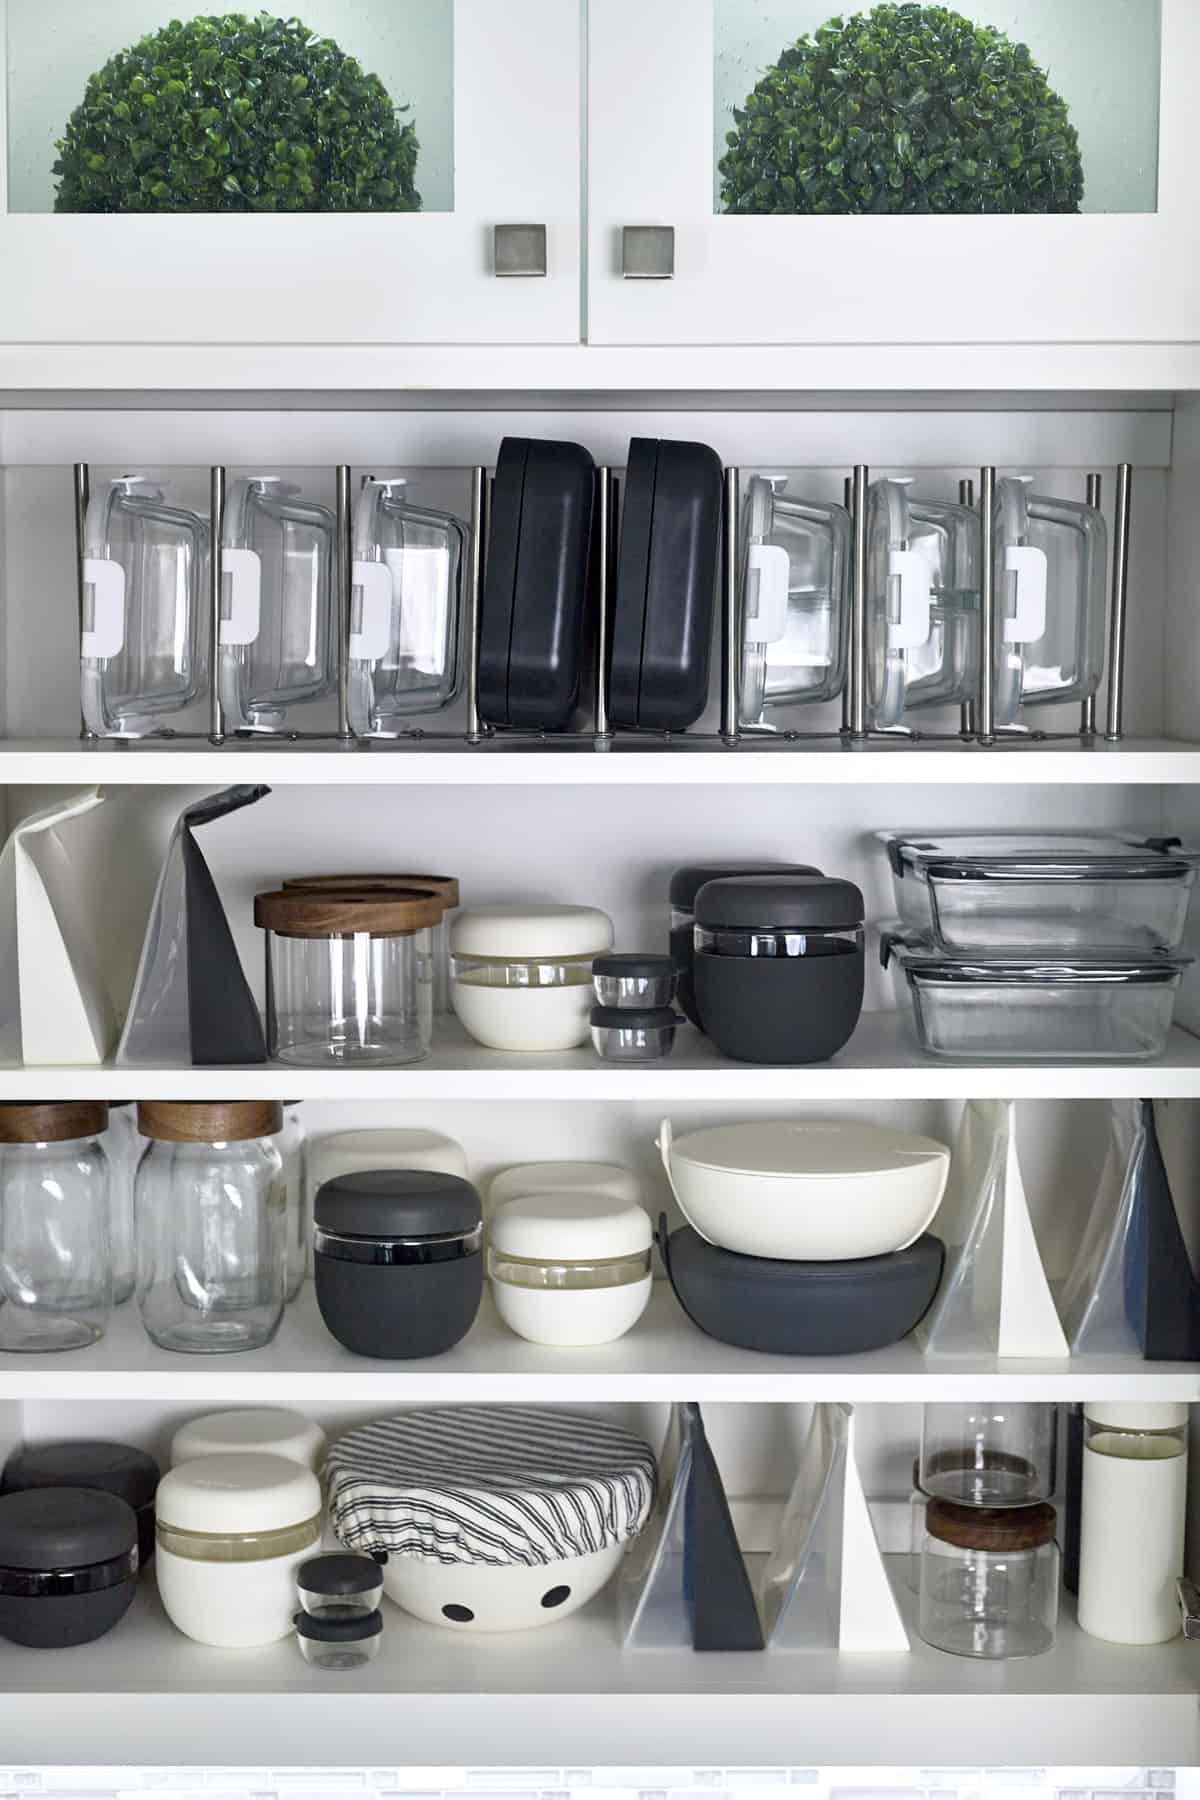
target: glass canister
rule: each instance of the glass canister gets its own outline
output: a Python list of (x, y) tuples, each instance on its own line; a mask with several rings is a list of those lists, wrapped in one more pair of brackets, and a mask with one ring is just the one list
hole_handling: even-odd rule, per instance
[(607, 915), (592, 907), (532, 904), (484, 907), (459, 913), (451, 932), (452, 1002), (461, 1024), (476, 1041), (492, 1049), (527, 1053), (568, 1051), (584, 1043), (588, 1038), (593, 995), (593, 959), (613, 946), (613, 927)]
[(268, 1050), (273, 1059), (310, 1068), (370, 1064), (397, 1066), (422, 1060), (432, 1049), (433, 993), (432, 931), (443, 917), (443, 902), (436, 894), (402, 889), (381, 894), (324, 894), (287, 890), (256, 896), (254, 921), (266, 934)]
[(275, 476), (249, 476), (233, 481), (227, 498), (221, 552), (222, 591), (218, 683), (228, 731), (267, 734), (287, 731), (289, 708), (328, 696), (335, 683), (335, 635), (332, 627), (335, 520), (330, 510), (302, 499), (300, 488)]
[(1185, 1403), (1097, 1402), (1085, 1406), (1080, 1535), (1078, 1618), (1081, 1629), (1095, 1637), (1128, 1645), (1154, 1644), (1177, 1636), (1181, 1623), (1175, 1588), (1183, 1569), (1187, 1496), (1188, 1408)]
[(1096, 693), (1103, 673), (1107, 593), (1107, 529), (1101, 511), (1089, 505), (1032, 494), (1029, 476), (1000, 480), (996, 496), (995, 718), (999, 725), (1017, 724), (1022, 706), (1081, 700)]
[(409, 503), (404, 479), (365, 481), (356, 509), (350, 640), (349, 704), (351, 728), (359, 738), (388, 738), (403, 735), (414, 716), (445, 708), (455, 698), (461, 683), (462, 590), (469, 537), (467, 527), (453, 515)]
[(101, 1102), (0, 1104), (0, 1351), (39, 1354), (79, 1349), (98, 1341), (107, 1327), (113, 1298), (108, 1159), (99, 1140), (108, 1125), (108, 1107)]
[(958, 1505), (931, 1499), (926, 1510), (926, 1529), (921, 1561), (919, 1629), (922, 1639), (933, 1647), (956, 1655), (1007, 1661), (1042, 1654), (1052, 1648), (1056, 1634), (1061, 1560), (1055, 1538), (1056, 1514), (1047, 1503), (998, 1510)]
[(749, 480), (744, 515), (744, 548), (741, 583), (741, 666), (738, 712), (743, 729), (775, 729), (766, 715), (773, 708), (832, 700), (841, 692), (845, 678), (850, 519), (844, 508), (787, 497), (785, 476), (754, 476)]
[(109, 1102), (109, 1126), (102, 1140), (110, 1171), (110, 1236), (113, 1267), (113, 1305), (120, 1305), (132, 1297), (135, 1285), (136, 1257), (134, 1214), (134, 1186), (138, 1164), (147, 1144), (137, 1128), (136, 1102)]
[(973, 697), (978, 683), (979, 653), (980, 525), (976, 512), (959, 504), (918, 500), (909, 494), (910, 480), (896, 478), (873, 483), (870, 495), (868, 554), (868, 699), (872, 725), (880, 729), (897, 728), (911, 709), (957, 703)]
[(99, 737), (138, 738), (166, 730), (165, 719), (183, 710), (203, 692), (208, 672), (208, 639), (203, 594), (209, 555), (209, 529), (199, 515), (168, 505), (161, 487), (146, 478), (126, 475), (94, 493), (86, 517), (81, 644), (81, 706), (87, 728)]
[(206, 1102), (145, 1102), (139, 1105), (138, 1128), (152, 1141), (139, 1167), (135, 1193), (138, 1257), (138, 1300), (147, 1334), (162, 1348), (188, 1353), (230, 1353), (259, 1348), (272, 1340), (282, 1317), (286, 1290), (285, 1201), (282, 1160), (272, 1140), (283, 1125), (279, 1102)]
[(275, 1141), (282, 1163), (286, 1197), (285, 1202), (287, 1278), (287, 1299), (289, 1303), (296, 1299), (302, 1287), (309, 1265), (310, 1227), (307, 1192), (306, 1138), (300, 1103), (283, 1101), (283, 1126)]
[(328, 894), (366, 892), (430, 892), (438, 895), (444, 902), (443, 916), (437, 925), (432, 927), (434, 992), (433, 1005), (435, 1015), (449, 1015), (452, 1011), (450, 1000), (449, 941), (451, 915), (460, 905), (460, 884), (456, 878), (444, 875), (400, 872), (383, 874), (335, 875), (287, 879), (284, 884), (285, 891), (302, 890)]
[(1053, 1496), (1056, 1481), (1058, 1408), (1051, 1404), (1003, 1403), (932, 1404), (924, 1406), (918, 1485), (925, 1493), (960, 1506), (989, 1508), (1024, 1507)]

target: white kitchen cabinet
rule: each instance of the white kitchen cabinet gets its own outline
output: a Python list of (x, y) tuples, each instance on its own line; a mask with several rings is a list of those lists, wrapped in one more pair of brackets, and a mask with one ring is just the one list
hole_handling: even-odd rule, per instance
[[(385, 344), (569, 344), (579, 337), (581, 29), (577, 0), (513, 0), (500, 9), (483, 0), (319, 0), (304, 18), (382, 75), (395, 104), (411, 103), (420, 147), (415, 178), (424, 203), (419, 212), (54, 213), (54, 147), (94, 68), (179, 13), (167, 0), (121, 0), (97, 9), (71, 0), (8, 0), (0, 9), (0, 66), (7, 60), (8, 82), (0, 81), (0, 344), (139, 346), (375, 346)], [(546, 228), (545, 275), (500, 275), (493, 230), (511, 224)]]

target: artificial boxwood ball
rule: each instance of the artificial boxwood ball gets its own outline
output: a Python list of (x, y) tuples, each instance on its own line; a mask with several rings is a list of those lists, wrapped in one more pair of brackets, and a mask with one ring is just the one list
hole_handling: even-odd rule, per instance
[(319, 212), (416, 211), (422, 204), (414, 183), (418, 149), (415, 126), (402, 121), (381, 79), (300, 22), (263, 13), (253, 18), (235, 13), (173, 22), (113, 57), (93, 76), (58, 145), (56, 212)]
[(941, 5), (885, 4), (849, 18), (833, 17), (813, 34), (800, 37), (761, 78), (735, 117), (720, 166), (724, 210), (739, 214), (1050, 213), (1079, 212), (1085, 185), (1077, 135), (1066, 106), (1026, 47)]

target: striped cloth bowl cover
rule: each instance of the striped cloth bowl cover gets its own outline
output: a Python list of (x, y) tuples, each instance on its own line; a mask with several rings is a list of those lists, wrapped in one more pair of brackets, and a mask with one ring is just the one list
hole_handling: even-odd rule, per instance
[(539, 1566), (600, 1551), (633, 1538), (642, 1530), (654, 1506), (657, 1478), (655, 1453), (642, 1438), (602, 1418), (543, 1408), (466, 1406), (417, 1410), (357, 1428), (333, 1444), (324, 1464), (330, 1518), (339, 1541), (355, 1551), (404, 1555), (433, 1563)]

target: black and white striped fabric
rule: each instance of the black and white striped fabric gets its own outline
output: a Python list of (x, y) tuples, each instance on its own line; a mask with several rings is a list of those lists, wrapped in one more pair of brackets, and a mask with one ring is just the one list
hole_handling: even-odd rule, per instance
[(592, 1553), (624, 1542), (640, 1533), (655, 1503), (657, 1461), (649, 1445), (632, 1433), (603, 1419), (548, 1409), (509, 1407), (452, 1407), (414, 1411), (356, 1429), (329, 1448), (324, 1467), (331, 1521), (341, 1543), (357, 1551), (406, 1555), (435, 1563), (539, 1566)]

